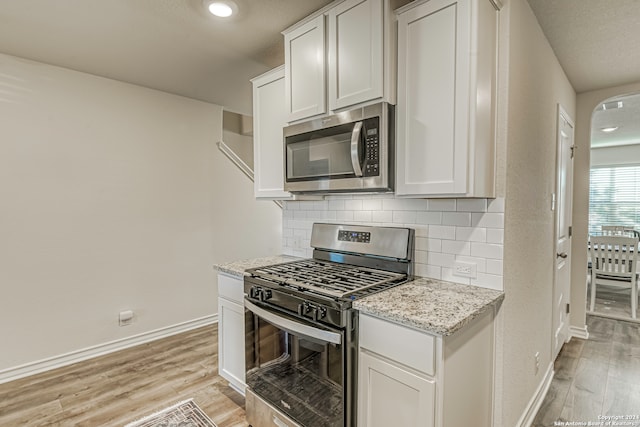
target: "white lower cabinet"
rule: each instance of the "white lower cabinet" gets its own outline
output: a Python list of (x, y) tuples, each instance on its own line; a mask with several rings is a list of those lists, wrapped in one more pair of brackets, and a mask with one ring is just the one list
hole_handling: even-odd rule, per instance
[(435, 389), (435, 381), (419, 373), (412, 372), (403, 366), (361, 349), (359, 356), (359, 395), (358, 426), (382, 427), (393, 426), (411, 426), (430, 427), (434, 426), (435, 413), (434, 409)]
[(245, 344), (243, 288), (243, 280), (223, 274), (218, 274), (218, 352), (219, 358), (218, 362), (219, 374), (228, 381), (231, 387), (244, 395), (245, 391)]
[(359, 314), (358, 427), (400, 426), (407, 427), (458, 427), (462, 426), (491, 427), (493, 419), (493, 379), (494, 349), (493, 309), (488, 311), (451, 336), (442, 336), (424, 332), (362, 313)]

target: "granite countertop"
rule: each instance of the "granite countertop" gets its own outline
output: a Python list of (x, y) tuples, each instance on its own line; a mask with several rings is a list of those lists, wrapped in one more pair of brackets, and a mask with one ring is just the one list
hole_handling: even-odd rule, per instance
[[(353, 307), (364, 313), (427, 332), (447, 336), (457, 331), (504, 298), (504, 292), (473, 286), (426, 278), (417, 278), (411, 282), (353, 301)], [(214, 268), (220, 272), (242, 279), (247, 269), (294, 261), (302, 258), (285, 255), (274, 256), (241, 260), (214, 265)]]
[(260, 267), (294, 261), (301, 258), (285, 255), (281, 255), (277, 256), (274, 256), (241, 260), (214, 265), (214, 268), (220, 272), (234, 276), (238, 278), (243, 278), (247, 269)]
[(504, 292), (479, 287), (425, 278), (418, 278), (410, 282), (370, 296), (354, 301), (353, 306), (361, 312), (428, 332), (446, 336), (450, 335), (457, 331), (494, 305), (502, 301), (504, 297)]

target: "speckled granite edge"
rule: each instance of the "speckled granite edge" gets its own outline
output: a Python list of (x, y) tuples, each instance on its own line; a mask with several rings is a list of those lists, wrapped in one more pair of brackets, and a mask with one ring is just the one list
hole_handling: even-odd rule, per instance
[(247, 269), (255, 268), (270, 265), (294, 261), (301, 258), (285, 255), (280, 255), (278, 256), (274, 256), (241, 260), (214, 265), (214, 268), (219, 272), (231, 275), (239, 278), (243, 278)]
[(373, 295), (354, 301), (354, 307), (362, 312), (431, 333), (447, 336), (456, 332), (491, 307), (504, 299), (504, 293), (500, 291), (426, 278), (418, 278), (413, 281)]

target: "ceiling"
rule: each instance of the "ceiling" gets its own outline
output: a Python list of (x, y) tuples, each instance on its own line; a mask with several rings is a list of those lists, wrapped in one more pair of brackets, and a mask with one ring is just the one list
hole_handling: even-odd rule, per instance
[[(618, 86), (626, 84), (640, 82), (640, 0), (528, 0), (529, 3), (567, 76), (577, 93)], [(611, 110), (602, 110), (601, 105), (594, 111), (592, 123), (592, 147), (600, 147), (640, 143), (640, 96), (622, 97), (623, 108)], [(610, 133), (601, 132), (601, 128), (618, 126), (617, 130)]]
[(284, 62), (283, 43), (280, 32), (331, 1), (326, 0), (235, 0), (239, 13), (227, 21), (215, 17), (207, 12), (201, 0), (3, 0), (0, 4), (0, 52), (172, 93), (221, 105), (230, 111), (251, 114), (251, 88), (250, 79)]
[[(236, 0), (239, 14), (227, 22), (208, 14), (200, 0), (6, 0), (0, 3), (0, 52), (135, 84), (222, 105), (228, 110), (251, 115), (251, 92), (250, 79), (284, 62), (281, 31), (332, 0)], [(640, 81), (640, 31), (634, 30), (640, 27), (640, 0), (528, 0), (541, 26), (574, 88), (580, 92)]]

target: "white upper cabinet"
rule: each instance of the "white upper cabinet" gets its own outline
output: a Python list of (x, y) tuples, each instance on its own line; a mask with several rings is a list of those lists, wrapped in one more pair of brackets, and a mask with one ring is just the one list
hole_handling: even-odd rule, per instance
[(285, 78), (287, 110), (287, 121), (291, 122), (338, 111), (360, 104), (385, 101), (395, 104), (395, 24), (388, 0), (346, 0), (342, 2), (335, 2), (290, 29), (284, 30), (285, 50)]
[(284, 89), (285, 82), (283, 66), (252, 79), (253, 89), (254, 162), (254, 189), (256, 198), (275, 199), (285, 199), (290, 198), (291, 194), (283, 190), (284, 179), (283, 164), (284, 153), (283, 130), (286, 120)]
[(286, 120), (290, 122), (321, 114), (326, 113), (325, 58), (325, 18), (323, 14), (314, 19), (284, 34), (285, 50), (285, 80)]
[(328, 19), (329, 31), (328, 73), (329, 79), (329, 94), (330, 110), (334, 110), (383, 97), (383, 0), (346, 0), (329, 11)]
[(398, 12), (398, 73), (396, 194), (409, 197), (494, 197), (496, 60), (497, 40), (497, 10), (490, 0), (432, 0), (407, 6)]

